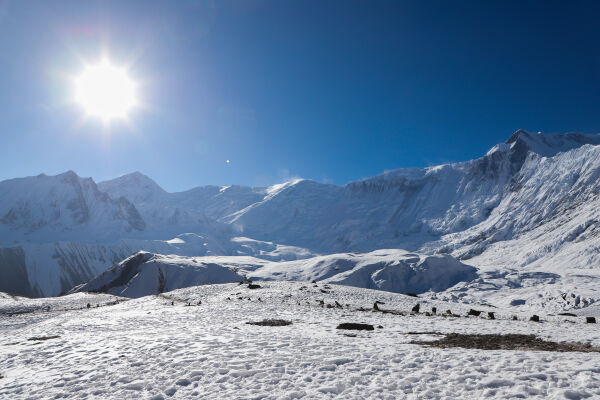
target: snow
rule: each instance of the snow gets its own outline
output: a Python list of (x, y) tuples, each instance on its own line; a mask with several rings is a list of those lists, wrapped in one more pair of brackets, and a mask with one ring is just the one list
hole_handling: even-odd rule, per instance
[[(600, 346), (600, 334), (597, 327), (576, 317), (565, 318), (541, 315), (541, 323), (527, 322), (528, 315), (518, 314), (519, 321), (511, 321), (512, 310), (479, 308), (496, 311), (497, 320), (465, 316), (469, 307), (385, 292), (334, 285), (315, 287), (301, 283), (261, 282), (262, 288), (254, 290), (235, 284), (198, 286), (98, 307), (96, 295), (80, 294), (58, 298), (69, 310), (58, 309), (7, 316), (5, 304), (17, 301), (0, 297), (0, 398), (20, 399), (91, 398), (147, 399), (232, 398), (335, 398), (443, 399), (516, 398), (549, 399), (595, 398), (600, 396), (600, 353), (560, 353), (519, 350), (438, 349), (409, 344), (414, 340), (435, 340), (441, 336), (434, 334), (412, 334), (408, 332), (475, 333), (525, 333), (556, 341), (573, 341), (573, 332), (577, 330), (577, 341)], [(462, 318), (419, 315), (398, 315), (356, 310), (359, 306), (370, 309), (375, 301), (382, 301), (381, 309), (409, 311), (418, 301), (424, 311), (450, 309)], [(357, 335), (351, 338), (335, 328), (340, 322), (359, 322), (383, 326), (372, 331), (348, 331)], [(245, 322), (279, 318), (293, 321), (292, 325), (279, 327), (251, 326)], [(343, 308), (320, 307), (319, 299), (326, 304), (341, 303)], [(27, 339), (52, 336), (59, 337), (40, 341)], [(19, 299), (20, 303), (47, 301)]]
[(152, 294), (156, 294), (175, 289), (212, 283), (221, 283), (238, 282), (243, 280), (243, 276), (238, 274), (231, 268), (213, 263), (202, 262), (198, 259), (172, 255), (157, 255), (146, 252), (138, 252), (119, 263), (84, 285), (77, 287), (77, 291), (86, 291), (103, 292), (126, 297), (140, 297)]
[[(600, 353), (566, 353), (425, 348), (409, 342), (416, 340), (435, 340), (447, 333), (489, 334), (526, 333), (557, 342), (578, 341), (600, 346), (600, 334), (595, 324), (585, 324), (585, 317), (600, 317), (600, 135), (531, 133), (520, 130), (478, 159), (458, 163), (390, 171), (340, 187), (299, 178), (266, 188), (206, 186), (168, 194), (150, 178), (138, 172), (98, 183), (70, 172), (0, 181), (0, 399), (106, 398), (133, 399), (222, 398), (514, 398), (569, 399), (600, 398)], [(341, 322), (369, 323), (382, 328), (348, 334), (334, 328)], [(290, 326), (270, 327), (245, 324), (272, 318), (291, 320)], [(497, 318), (464, 317), (471, 307)], [(261, 287), (251, 290), (244, 280), (250, 279)], [(462, 318), (439, 315), (449, 309)], [(419, 302), (422, 314), (408, 313)], [(534, 313), (541, 317), (540, 324), (528, 320)], [(390, 313), (371, 311), (376, 300), (379, 308)], [(419, 293), (418, 299), (396, 293)]]
[[(600, 300), (597, 289), (600, 279), (600, 273), (598, 269), (600, 242), (598, 217), (600, 206), (597, 197), (600, 172), (600, 146), (585, 145), (575, 149), (546, 158), (530, 153), (519, 173), (518, 180), (515, 184), (518, 188), (507, 193), (501, 202), (491, 213), (488, 219), (464, 231), (444, 236), (441, 241), (431, 245), (431, 249), (441, 248), (467, 263), (478, 267), (484, 279), (481, 285), (475, 284), (463, 290), (462, 295), (466, 302), (484, 297), (494, 304), (520, 299), (559, 312), (581, 307)], [(565, 302), (560, 298), (566, 292), (590, 300), (577, 306)], [(499, 290), (488, 290), (492, 286)]]
[(0, 243), (14, 243), (22, 240), (44, 242), (50, 241), (52, 237), (78, 240), (88, 237), (91, 232), (98, 241), (125, 233), (143, 230), (145, 225), (135, 207), (125, 198), (112, 199), (105, 193), (100, 191), (91, 178), (81, 178), (71, 171), (55, 176), (47, 176), (43, 174), (34, 177), (11, 179), (0, 182)]
[(514, 146), (517, 141), (521, 141), (525, 143), (528, 148), (533, 152), (544, 157), (551, 157), (562, 152), (566, 152), (586, 144), (596, 145), (600, 145), (600, 135), (596, 134), (583, 134), (579, 133), (557, 134), (544, 134), (540, 132), (534, 133), (528, 132), (523, 130), (519, 130), (508, 139), (506, 143)]
[(314, 280), (358, 287), (383, 290), (402, 293), (422, 293), (430, 290), (439, 291), (449, 288), (462, 281), (471, 281), (477, 277), (476, 269), (461, 263), (450, 256), (424, 256), (402, 250), (390, 249), (361, 254), (337, 254), (315, 257), (304, 260), (286, 262), (270, 263), (249, 273), (248, 277), (252, 279), (298, 281), (310, 281)]
[(74, 290), (83, 291), (103, 292), (128, 297), (138, 297), (196, 285), (244, 281), (246, 278), (251, 280), (318, 281), (404, 293), (422, 293), (428, 291), (441, 291), (449, 288), (460, 282), (468, 282), (478, 277), (476, 269), (461, 263), (450, 256), (423, 256), (401, 250), (389, 249), (363, 254), (338, 254), (314, 257), (304, 260), (281, 262), (269, 262), (263, 259), (245, 256), (235, 256), (189, 257), (139, 252), (125, 259), (82, 286), (78, 286)]
[[(575, 134), (555, 135), (518, 131), (505, 142), (494, 146), (485, 156), (471, 161), (429, 167), (394, 170), (340, 187), (299, 179), (267, 188), (207, 186), (169, 194), (144, 174), (135, 173), (97, 184), (70, 171), (53, 177), (43, 175), (0, 182), (0, 290), (30, 296), (58, 295), (86, 282), (137, 251), (189, 257), (227, 257), (211, 261), (229, 268), (238, 268), (256, 279), (281, 279), (295, 275), (304, 278), (322, 268), (342, 268), (334, 261), (338, 256), (355, 259), (351, 254), (365, 254), (384, 249), (405, 249), (420, 256), (449, 256), (478, 269), (478, 279), (447, 280), (442, 268), (430, 268), (429, 284), (439, 275), (443, 288), (425, 295), (455, 302), (492, 304), (516, 309), (579, 312), (600, 302), (598, 293), (600, 252), (600, 202), (600, 135)], [(383, 290), (394, 278), (396, 291), (406, 278), (398, 268), (370, 267), (351, 268), (337, 273), (336, 281)], [(256, 260), (246, 264), (231, 257), (249, 257)], [(398, 253), (396, 262), (400, 262), (404, 258)]]

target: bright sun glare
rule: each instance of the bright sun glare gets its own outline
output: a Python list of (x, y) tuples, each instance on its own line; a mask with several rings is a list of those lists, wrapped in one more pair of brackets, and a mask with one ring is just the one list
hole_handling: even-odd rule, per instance
[(126, 69), (114, 66), (106, 59), (95, 65), (87, 66), (81, 74), (75, 80), (75, 99), (84, 109), (87, 115), (98, 117), (105, 121), (109, 121), (115, 118), (125, 118), (131, 109), (136, 105), (135, 86), (134, 82), (128, 77)]

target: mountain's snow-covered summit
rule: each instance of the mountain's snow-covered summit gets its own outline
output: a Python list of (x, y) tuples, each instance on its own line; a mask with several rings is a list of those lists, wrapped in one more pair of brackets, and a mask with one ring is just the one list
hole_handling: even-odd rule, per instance
[(23, 239), (43, 241), (52, 241), (62, 238), (73, 240), (87, 238), (99, 240), (145, 230), (145, 223), (134, 205), (124, 197), (112, 197), (100, 190), (92, 178), (81, 178), (71, 171), (55, 176), (40, 175), (33, 177), (12, 179), (0, 182), (0, 243), (13, 243)]
[(109, 194), (114, 198), (124, 197), (137, 204), (143, 204), (147, 202), (155, 202), (164, 198), (167, 196), (167, 192), (163, 189), (153, 180), (140, 172), (135, 172), (118, 177), (115, 179), (98, 183), (98, 189)]
[[(374, 177), (339, 186), (304, 180), (296, 180), (267, 188), (205, 186), (170, 194), (142, 173), (135, 173), (97, 184), (70, 172), (52, 177), (43, 175), (0, 182), (0, 272), (12, 276), (0, 290), (32, 294), (56, 294), (85, 281), (138, 250), (189, 256), (251, 256), (275, 261), (299, 259), (321, 254), (374, 251), (386, 247), (428, 254), (447, 254), (465, 260), (485, 271), (536, 272), (552, 273), (576, 282), (583, 268), (590, 283), (596, 282), (599, 243), (597, 238), (600, 184), (600, 135), (579, 134), (551, 135), (520, 130), (479, 159), (431, 167), (393, 170)], [(505, 278), (485, 282), (495, 285), (506, 285)], [(20, 283), (25, 275), (28, 289), (24, 292)]]
[(586, 144), (596, 145), (600, 145), (600, 134), (594, 134), (571, 133), (565, 134), (544, 134), (540, 132), (535, 133), (531, 133), (524, 130), (520, 129), (511, 136), (505, 143), (509, 145), (514, 146), (521, 142), (532, 152), (544, 157), (551, 157), (561, 152), (565, 152), (582, 146)]

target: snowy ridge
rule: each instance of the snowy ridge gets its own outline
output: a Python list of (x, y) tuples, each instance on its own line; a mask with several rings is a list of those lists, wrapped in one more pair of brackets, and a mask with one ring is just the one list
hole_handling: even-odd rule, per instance
[(251, 257), (190, 257), (158, 255), (145, 252), (139, 252), (124, 260), (84, 285), (77, 287), (75, 291), (103, 292), (126, 297), (138, 297), (191, 286), (241, 281), (247, 278), (252, 280), (317, 281), (403, 293), (422, 293), (428, 291), (441, 291), (453, 286), (459, 282), (469, 282), (477, 277), (476, 269), (461, 263), (450, 256), (424, 256), (399, 250), (381, 250), (364, 254), (337, 254), (325, 256), (319, 256), (304, 260), (281, 262), (273, 262)]
[(600, 145), (600, 135), (596, 134), (569, 133), (567, 134), (552, 134), (532, 133), (522, 130), (518, 130), (505, 142), (511, 146), (515, 146), (518, 142), (522, 142), (527, 146), (529, 150), (543, 157), (551, 157), (561, 152), (565, 152), (582, 146), (586, 144), (596, 145)]
[(425, 256), (400, 250), (378, 250), (370, 253), (360, 254), (335, 254), (302, 260), (267, 264), (263, 267), (250, 273), (249, 277), (253, 279), (297, 281), (309, 281), (313, 280), (364, 288), (382, 290), (400, 293), (421, 293), (429, 291), (438, 292), (449, 288), (460, 282), (469, 282), (477, 277), (476, 269), (462, 263), (450, 256)]
[(75, 289), (77, 291), (84, 291), (101, 292), (128, 297), (140, 297), (181, 288), (206, 284), (236, 282), (244, 278), (229, 268), (213, 263), (205, 263), (193, 258), (174, 256), (157, 255), (146, 252), (139, 252), (112, 267), (91, 281)]

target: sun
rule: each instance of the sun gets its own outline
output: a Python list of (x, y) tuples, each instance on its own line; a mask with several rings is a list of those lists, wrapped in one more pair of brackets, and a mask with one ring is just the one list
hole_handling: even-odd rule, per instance
[(126, 118), (131, 110), (137, 105), (136, 94), (136, 86), (134, 82), (128, 75), (128, 71), (124, 68), (112, 65), (107, 58), (95, 65), (86, 66), (80, 75), (75, 78), (75, 100), (84, 110), (87, 115), (99, 118), (106, 122), (118, 118)]

